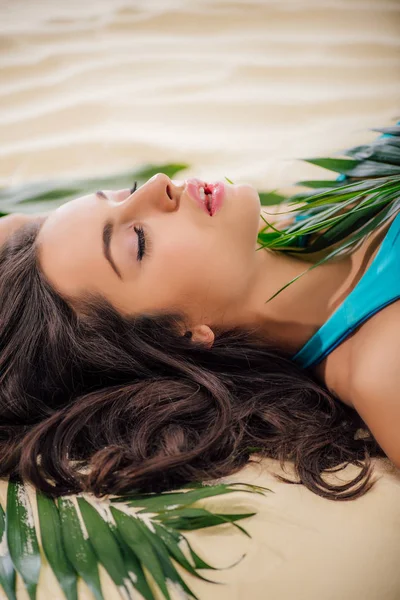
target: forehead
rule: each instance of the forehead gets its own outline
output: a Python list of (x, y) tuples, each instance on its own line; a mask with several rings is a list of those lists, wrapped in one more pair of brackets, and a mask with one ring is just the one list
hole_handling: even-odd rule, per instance
[[(38, 244), (43, 252), (46, 253), (48, 247), (62, 249), (61, 241), (65, 241), (78, 228), (84, 227), (90, 220), (94, 221), (95, 217), (96, 199), (92, 193), (65, 203), (49, 215), (41, 228), (38, 237)], [(76, 235), (74, 242), (79, 242)]]
[(43, 271), (56, 288), (69, 294), (78, 293), (83, 287), (87, 288), (91, 281), (95, 282), (104, 269), (103, 258), (101, 250), (101, 217), (102, 213), (99, 199), (93, 194), (89, 194), (66, 203), (50, 214), (42, 226), (37, 239), (39, 260)]

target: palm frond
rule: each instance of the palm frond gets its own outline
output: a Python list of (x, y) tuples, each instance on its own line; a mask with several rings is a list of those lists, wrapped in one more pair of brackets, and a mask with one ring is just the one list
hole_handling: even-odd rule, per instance
[(382, 225), (400, 210), (400, 126), (376, 129), (384, 134), (370, 144), (346, 149), (342, 153), (352, 159), (322, 158), (305, 159), (305, 161), (342, 174), (335, 180), (309, 180), (297, 182), (297, 184), (311, 189), (307, 192), (295, 194), (282, 200), (282, 206), (289, 210), (277, 214), (294, 214), (294, 222), (288, 226), (279, 230), (271, 226), (261, 230), (258, 235), (259, 250), (264, 248), (289, 253), (313, 264), (309, 268), (286, 284), (265, 302), (269, 302), (290, 285), (312, 269), (335, 257), (348, 255), (355, 251), (373, 231)]
[(7, 494), (6, 529), (7, 551), (15, 569), (21, 575), (30, 599), (35, 600), (41, 562), (38, 541), (34, 521), (32, 508), (28, 497), (24, 492), (23, 485), (17, 480), (10, 480), (8, 487)]
[(38, 519), (37, 523), (27, 488), (18, 477), (11, 477), (8, 483), (6, 511), (0, 504), (0, 532), (2, 552), (0, 558), (0, 584), (9, 600), (18, 600), (16, 589), (16, 573), (20, 575), (30, 599), (35, 600), (42, 562), (41, 550), (49, 564), (67, 600), (78, 600), (78, 580), (82, 577), (96, 600), (104, 600), (99, 571), (100, 564), (104, 567), (124, 600), (133, 600), (139, 596), (147, 600), (154, 600), (161, 594), (167, 600), (171, 600), (172, 590), (176, 590), (185, 598), (199, 599), (189, 587), (177, 569), (177, 565), (195, 577), (211, 584), (220, 584), (198, 573), (199, 569), (219, 570), (229, 568), (212, 566), (198, 556), (182, 532), (231, 523), (245, 534), (250, 534), (236, 522), (252, 516), (254, 512), (235, 514), (215, 513), (195, 504), (213, 497), (240, 491), (264, 495), (268, 488), (239, 483), (207, 485), (197, 484), (184, 486), (181, 491), (174, 491), (157, 494), (140, 494), (134, 491), (128, 495), (101, 500), (81, 494), (53, 499), (35, 490)]

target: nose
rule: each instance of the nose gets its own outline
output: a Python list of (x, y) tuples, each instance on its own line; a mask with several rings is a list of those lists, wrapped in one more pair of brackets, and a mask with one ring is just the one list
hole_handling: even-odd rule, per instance
[(149, 210), (158, 210), (166, 212), (172, 212), (178, 210), (182, 193), (184, 188), (184, 184), (178, 185), (171, 180), (166, 174), (161, 173), (157, 173), (145, 183), (126, 198), (117, 208), (122, 213), (123, 217), (130, 218), (131, 213), (142, 216)]
[(161, 202), (166, 202), (166, 210), (175, 210), (178, 208), (180, 199), (184, 186), (184, 184), (180, 186), (175, 183), (165, 174), (161, 173), (158, 173), (150, 178), (138, 191), (143, 190), (143, 188), (157, 198)]

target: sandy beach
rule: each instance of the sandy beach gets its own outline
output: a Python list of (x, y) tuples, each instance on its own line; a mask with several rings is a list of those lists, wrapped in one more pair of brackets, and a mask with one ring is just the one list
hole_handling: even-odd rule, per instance
[(236, 183), (247, 181), (262, 190), (285, 186), (304, 176), (324, 176), (328, 173), (297, 159), (336, 153), (347, 147), (373, 139), (376, 135), (367, 128), (392, 124), (400, 115), (400, 2), (394, 0), (266, 0), (235, 2), (224, 0), (118, 0), (60, 1), (3, 0), (0, 4), (0, 182), (2, 186), (61, 176), (109, 174), (147, 163), (182, 162), (192, 165), (183, 176), (195, 175), (211, 181), (227, 176)]

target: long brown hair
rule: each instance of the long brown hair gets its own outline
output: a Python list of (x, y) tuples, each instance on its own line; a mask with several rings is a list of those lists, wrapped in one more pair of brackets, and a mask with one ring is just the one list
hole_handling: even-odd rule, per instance
[[(247, 463), (256, 448), (259, 455), (292, 462), (299, 481), (276, 476), (287, 483), (301, 483), (316, 494), (329, 499), (346, 500), (361, 496), (373, 485), (371, 456), (386, 456), (356, 411), (345, 405), (290, 359), (287, 353), (257, 335), (255, 330), (234, 329), (216, 332), (214, 344), (210, 349), (178, 333), (178, 326), (185, 322), (182, 314), (149, 314), (127, 317), (120, 314), (102, 297), (88, 295), (80, 299), (78, 311), (49, 284), (40, 268), (36, 239), (41, 223), (39, 219), (21, 227), (0, 249), (0, 477), (17, 474), (48, 495), (54, 496), (85, 491), (100, 496), (131, 491), (161, 491), (189, 483), (224, 477), (237, 471)], [(351, 483), (332, 485), (321, 477), (323, 472), (350, 463), (357, 465), (361, 470)], [(361, 427), (368, 436), (355, 437)]]

